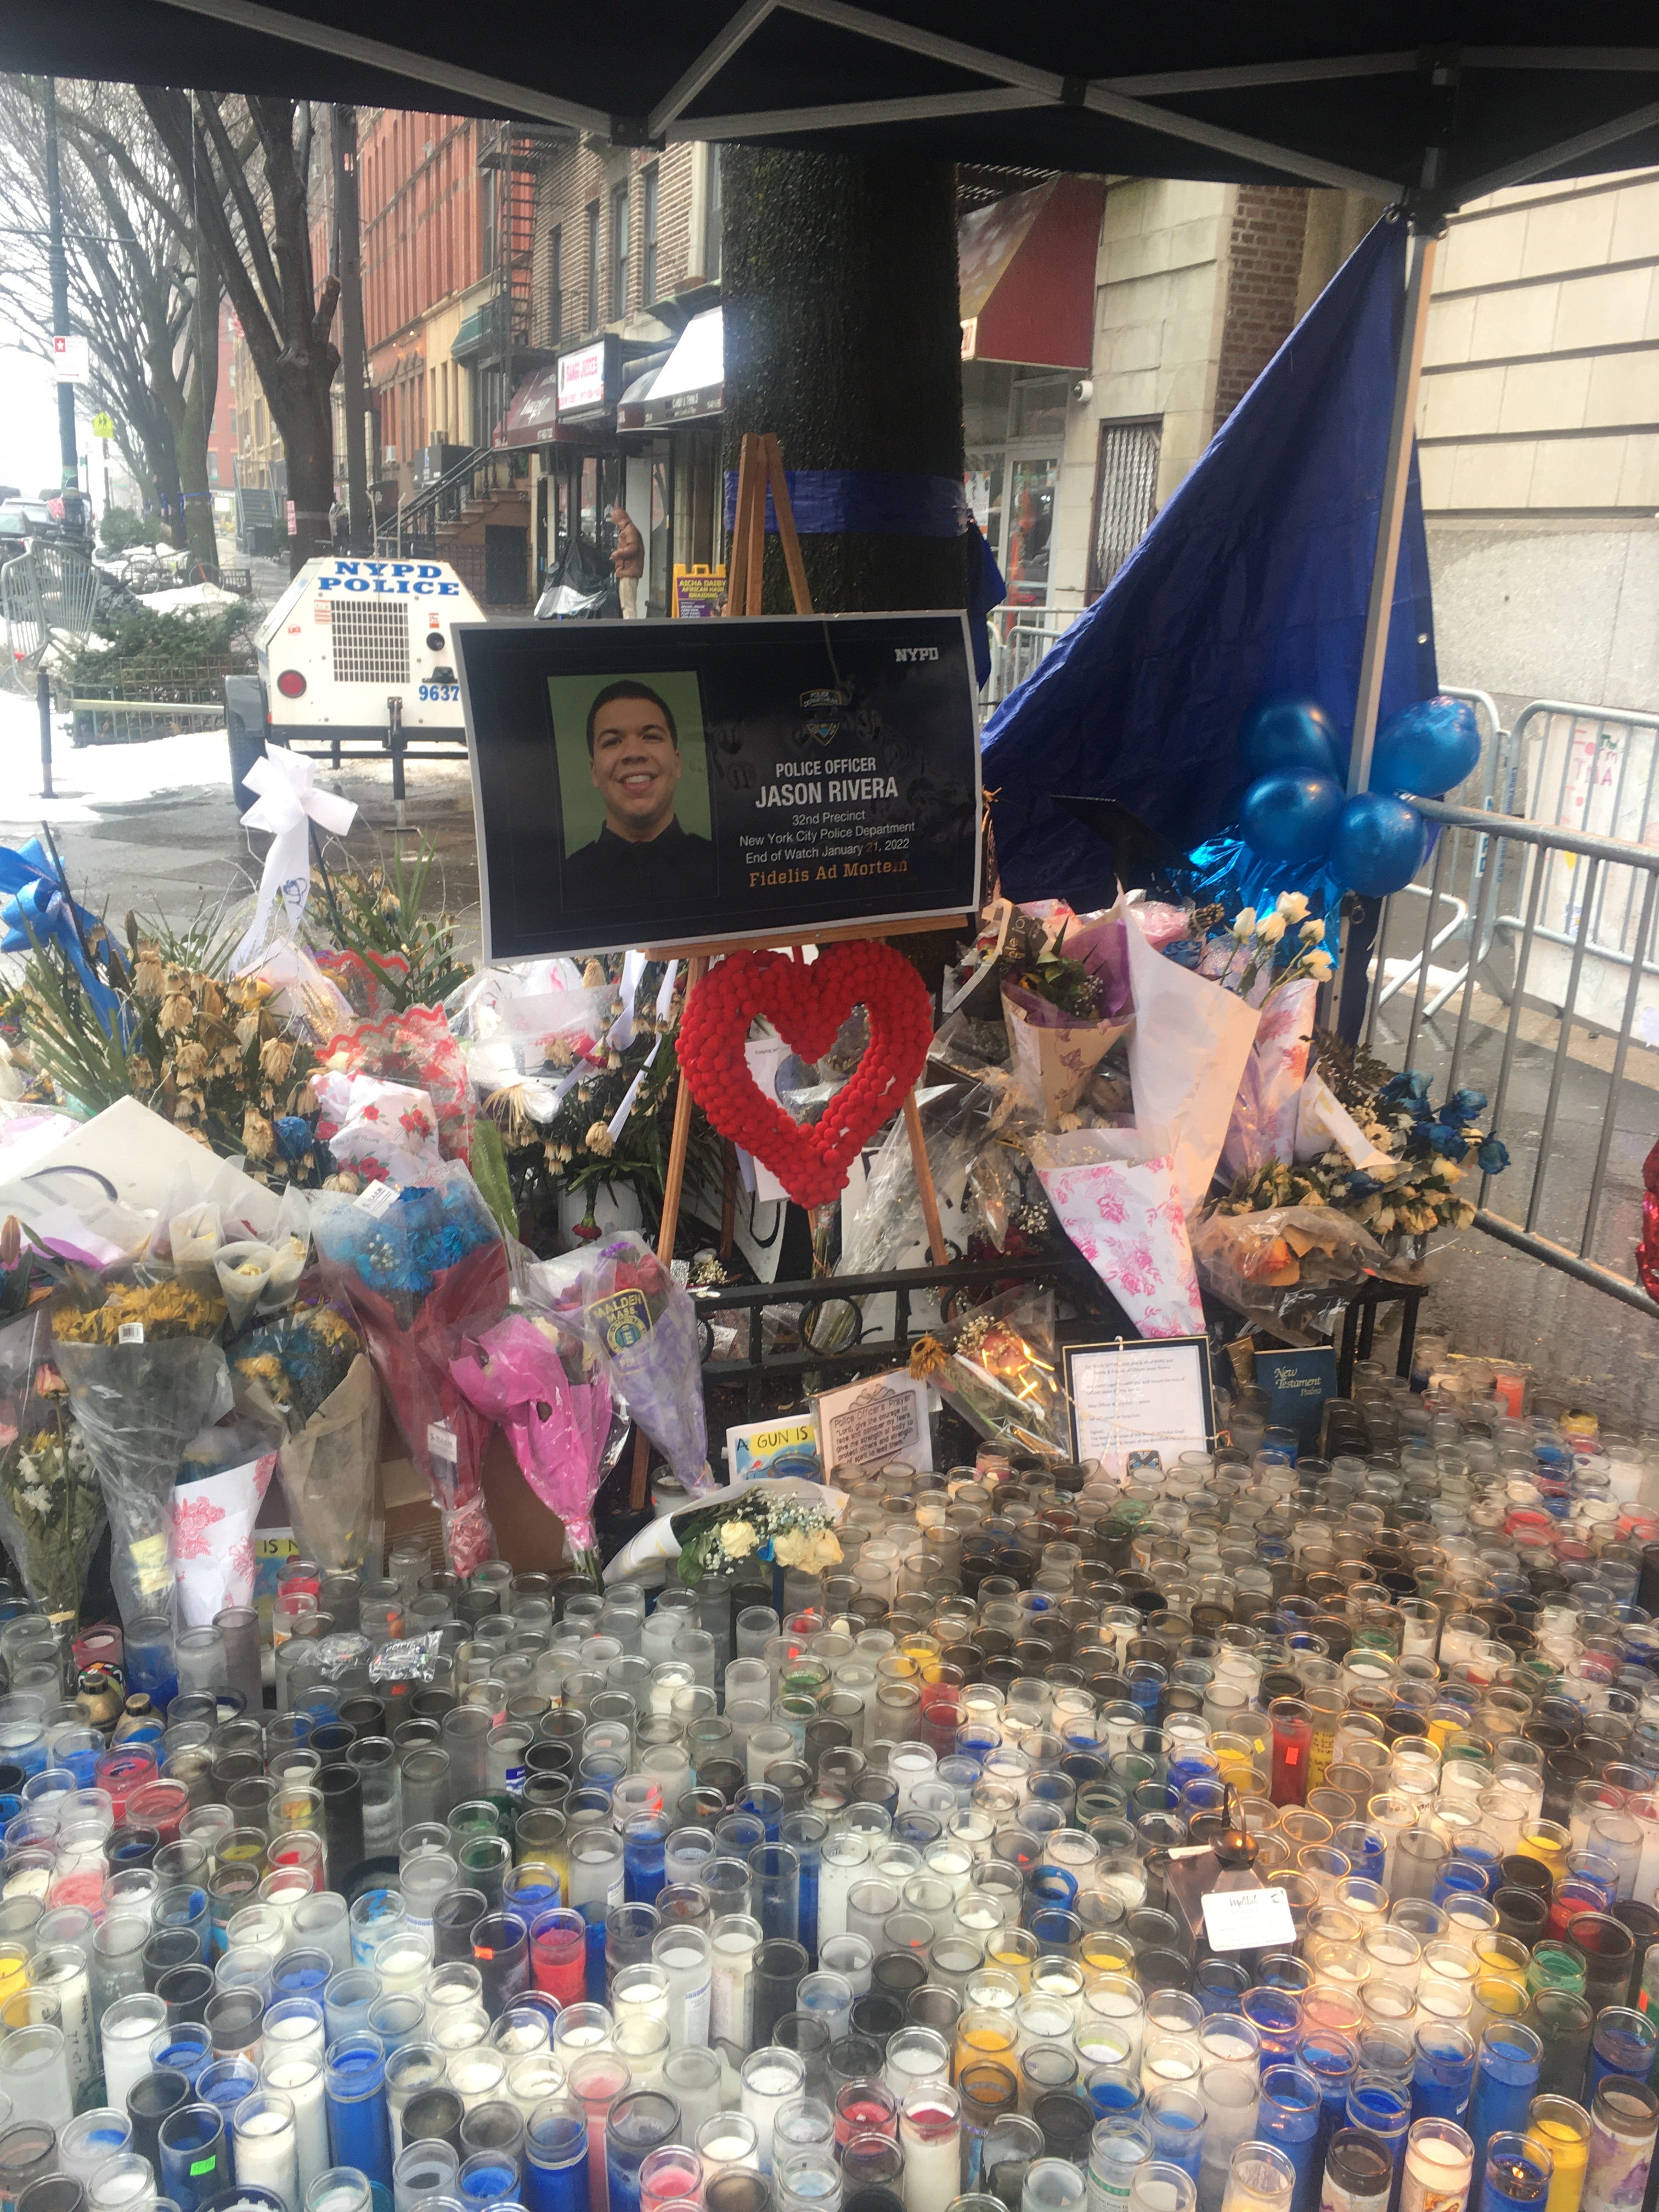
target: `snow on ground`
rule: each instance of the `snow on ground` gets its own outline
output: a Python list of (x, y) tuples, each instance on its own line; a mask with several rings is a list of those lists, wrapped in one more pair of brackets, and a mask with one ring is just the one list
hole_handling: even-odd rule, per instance
[(53, 718), (53, 799), (41, 799), (39, 714), (33, 701), (0, 693), (0, 823), (94, 823), (111, 807), (137, 805), (159, 796), (179, 792), (228, 791), (228, 732), (222, 727), (139, 743), (73, 748), (64, 720)]

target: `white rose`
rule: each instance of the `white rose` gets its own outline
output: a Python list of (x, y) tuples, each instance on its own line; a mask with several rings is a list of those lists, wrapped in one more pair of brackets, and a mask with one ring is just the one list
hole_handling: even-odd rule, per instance
[(1309, 902), (1307, 895), (1287, 891), (1279, 894), (1276, 902), (1276, 909), (1287, 924), (1300, 922), (1308, 912)]
[(1236, 916), (1231, 927), (1231, 933), (1237, 940), (1243, 941), (1251, 936), (1255, 931), (1257, 924), (1256, 910), (1253, 908), (1246, 907)]
[(1268, 915), (1258, 923), (1256, 935), (1261, 942), (1269, 945), (1277, 944), (1284, 936), (1286, 926), (1285, 918), (1276, 911)]
[(1310, 919), (1302, 924), (1299, 933), (1301, 941), (1306, 944), (1317, 944), (1322, 942), (1325, 933), (1325, 923), (1320, 919)]

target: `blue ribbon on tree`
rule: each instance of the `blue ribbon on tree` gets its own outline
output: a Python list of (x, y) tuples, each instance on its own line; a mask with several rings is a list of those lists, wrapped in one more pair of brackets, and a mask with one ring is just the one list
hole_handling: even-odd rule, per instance
[[(969, 514), (964, 488), (960, 479), (917, 472), (852, 470), (800, 470), (784, 472), (797, 532), (801, 535), (835, 534), (956, 538), (966, 531)], [(736, 520), (737, 472), (725, 473), (725, 515), (728, 532)], [(767, 534), (777, 534), (775, 512), (769, 487), (764, 526)]]
[(26, 952), (56, 943), (75, 969), (107, 1035), (112, 1036), (119, 1014), (119, 999), (88, 961), (82, 939), (83, 931), (88, 940), (103, 928), (96, 918), (69, 900), (39, 840), (32, 839), (21, 848), (0, 848), (0, 951)]

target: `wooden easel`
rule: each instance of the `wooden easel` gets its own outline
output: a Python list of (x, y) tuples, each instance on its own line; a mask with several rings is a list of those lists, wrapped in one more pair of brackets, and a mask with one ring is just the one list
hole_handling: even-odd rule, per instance
[[(777, 437), (769, 434), (744, 434), (741, 442), (732, 534), (727, 558), (726, 617), (761, 613), (767, 496), (769, 492), (797, 615), (814, 613)], [(657, 1251), (664, 1267), (672, 1261), (685, 1171), (693, 1100), (689, 1085), (678, 1082)], [(935, 1192), (914, 1090), (906, 1096), (902, 1110), (933, 1261), (940, 1267), (948, 1263)], [(771, 935), (762, 940), (736, 940), (721, 950), (773, 949), (860, 939), (869, 933), (858, 926), (840, 926)], [(636, 1512), (644, 1506), (651, 1442), (641, 1428), (636, 1433), (631, 1491), (631, 1506)], [(708, 971), (708, 953), (688, 949), (687, 997)], [(942, 926), (938, 918), (888, 925), (888, 935), (936, 929)], [(649, 957), (657, 960), (678, 957), (674, 947), (653, 948)]]

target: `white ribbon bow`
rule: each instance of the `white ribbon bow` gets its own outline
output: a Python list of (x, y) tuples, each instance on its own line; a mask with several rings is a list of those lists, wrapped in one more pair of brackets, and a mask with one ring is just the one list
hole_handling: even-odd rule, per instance
[(238, 974), (256, 964), (265, 951), (278, 893), (288, 908), (290, 934), (297, 930), (310, 890), (309, 824), (313, 821), (325, 833), (343, 836), (359, 811), (356, 803), (315, 786), (315, 763), (285, 747), (270, 748), (247, 771), (244, 781), (259, 795), (240, 820), (244, 829), (271, 834), (252, 920), (230, 963), (230, 973)]

